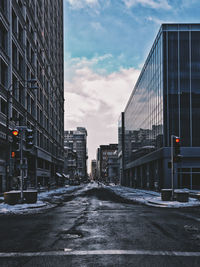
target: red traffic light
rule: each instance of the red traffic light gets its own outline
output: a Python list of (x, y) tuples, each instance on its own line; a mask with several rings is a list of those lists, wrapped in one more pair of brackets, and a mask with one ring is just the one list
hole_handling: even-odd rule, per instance
[(14, 158), (15, 158), (15, 152), (13, 150), (11, 153), (11, 157)]
[(180, 138), (176, 138), (175, 141), (176, 143), (180, 143)]
[(12, 133), (14, 136), (18, 136), (19, 135), (19, 131), (17, 130), (13, 130)]

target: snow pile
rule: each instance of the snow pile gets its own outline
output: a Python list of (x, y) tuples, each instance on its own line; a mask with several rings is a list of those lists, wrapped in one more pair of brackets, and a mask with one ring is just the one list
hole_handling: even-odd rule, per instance
[(196, 206), (200, 206), (200, 201), (196, 199), (191, 198), (190, 197), (188, 202), (168, 201), (162, 201), (161, 198), (161, 194), (158, 192), (151, 191), (147, 190), (143, 190), (131, 188), (120, 186), (109, 186), (110, 190), (114, 191), (115, 193), (124, 198), (132, 201), (135, 202), (151, 206), (160, 207), (174, 208), (191, 207)]
[[(48, 202), (48, 200), (57, 199), (58, 199), (62, 198), (62, 194), (66, 193), (70, 193), (74, 191), (74, 190), (79, 188), (82, 186), (70, 186), (68, 187), (64, 187), (48, 191), (38, 193), (38, 199), (37, 203), (32, 204), (28, 204), (24, 203), (25, 204), (9, 205), (4, 203), (0, 203), (0, 214), (24, 214), (36, 212), (36, 213), (41, 211), (42, 210), (51, 208), (55, 206), (55, 204), (52, 204)], [(3, 202), (4, 198), (4, 197), (0, 197), (0, 198)]]
[(26, 213), (32, 209), (38, 208), (42, 208), (47, 206), (47, 203), (46, 203), (42, 201), (37, 201), (37, 203), (31, 204), (25, 204), (9, 205), (4, 203), (0, 204), (0, 214), (19, 214)]

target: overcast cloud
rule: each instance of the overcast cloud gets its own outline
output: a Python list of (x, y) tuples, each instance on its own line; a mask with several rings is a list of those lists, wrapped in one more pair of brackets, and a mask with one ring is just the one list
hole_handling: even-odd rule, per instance
[(134, 84), (139, 74), (139, 70), (133, 68), (127, 69), (122, 68), (118, 71), (110, 74), (101, 73), (100, 69), (98, 72), (93, 70), (94, 64), (102, 60), (111, 57), (111, 55), (105, 55), (98, 58), (94, 58), (90, 61), (85, 59), (73, 59), (65, 65), (66, 78), (65, 83), (65, 129), (74, 129), (78, 126), (86, 127), (88, 132), (88, 139), (89, 155), (90, 159), (96, 157), (96, 150), (99, 145), (117, 142), (117, 124), (119, 115), (123, 111)]

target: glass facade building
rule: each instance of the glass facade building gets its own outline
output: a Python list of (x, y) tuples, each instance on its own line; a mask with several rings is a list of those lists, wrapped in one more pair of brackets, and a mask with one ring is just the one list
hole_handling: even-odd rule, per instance
[(121, 161), (120, 167), (123, 174), (121, 178), (122, 184), (130, 186), (149, 188), (166, 188), (171, 186), (171, 171), (169, 167), (170, 157), (171, 135), (180, 136), (182, 145), (181, 152), (183, 156), (182, 162), (176, 164), (175, 185), (176, 188), (186, 187), (195, 189), (200, 187), (200, 125), (199, 121), (200, 117), (200, 24), (163, 24), (160, 29), (152, 47), (128, 102), (124, 111), (120, 119), (119, 128), (119, 154)]

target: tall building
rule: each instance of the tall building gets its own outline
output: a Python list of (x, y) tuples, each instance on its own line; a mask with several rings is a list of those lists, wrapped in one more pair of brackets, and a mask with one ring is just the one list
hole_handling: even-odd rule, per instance
[(77, 129), (72, 131), (65, 131), (64, 134), (64, 146), (72, 150), (76, 153), (77, 159), (76, 166), (77, 170), (76, 173), (79, 177), (82, 181), (83, 180), (87, 179), (87, 157), (88, 159), (87, 152), (87, 130), (83, 127), (77, 127)]
[[(56, 177), (56, 173), (62, 172), (63, 165), (64, 123), (64, 87), (63, 64), (63, 0), (54, 1), (50, 0), (1, 0), (0, 3), (0, 152), (0, 191), (9, 190), (13, 183), (13, 178), (18, 174), (18, 160), (10, 160), (10, 153), (12, 138), (9, 131), (17, 126), (26, 126), (34, 130), (34, 147), (30, 153), (24, 153), (24, 157), (25, 175), (27, 183), (34, 186), (38, 183), (46, 184)], [(30, 81), (34, 79), (37, 83), (32, 84)]]
[(125, 109), (121, 116), (119, 123), (119, 155), (120, 163), (121, 183), (125, 185), (139, 187), (155, 189), (156, 188), (171, 188), (171, 171), (170, 167), (171, 155), (171, 135), (179, 136), (181, 140), (181, 153), (184, 159), (179, 163), (175, 163), (174, 188), (183, 188), (200, 189), (200, 128), (199, 124), (200, 110), (200, 24), (163, 24), (160, 29), (148, 56)]
[(77, 176), (77, 154), (72, 148), (65, 146), (64, 147), (64, 168), (63, 170), (65, 178), (71, 179), (75, 179)]
[(117, 158), (118, 144), (110, 144), (108, 145), (100, 145), (100, 146), (97, 151), (97, 176), (98, 180), (105, 182), (113, 182), (117, 179), (118, 175), (118, 165)]
[(96, 160), (91, 160), (91, 178), (92, 180), (96, 180)]

